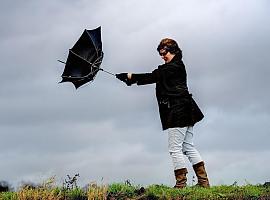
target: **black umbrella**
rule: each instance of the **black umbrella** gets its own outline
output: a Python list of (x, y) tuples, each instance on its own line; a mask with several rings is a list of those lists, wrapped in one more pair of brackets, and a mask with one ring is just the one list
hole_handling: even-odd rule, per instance
[(112, 75), (116, 75), (112, 73), (104, 70), (100, 68), (101, 63), (103, 58), (102, 44), (101, 37), (101, 27), (91, 30), (87, 30), (85, 29), (83, 33), (79, 39), (75, 44), (69, 51), (68, 57), (66, 62), (58, 60), (60, 62), (65, 64), (65, 68), (62, 77), (62, 81), (59, 83), (66, 82), (72, 82), (76, 88), (76, 89), (88, 82), (93, 81), (96, 75), (99, 70), (103, 71)]

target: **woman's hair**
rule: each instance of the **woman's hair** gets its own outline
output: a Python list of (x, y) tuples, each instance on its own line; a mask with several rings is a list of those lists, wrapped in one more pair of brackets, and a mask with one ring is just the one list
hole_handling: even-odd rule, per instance
[(157, 50), (158, 52), (163, 49), (173, 54), (175, 54), (180, 53), (182, 58), (182, 52), (177, 43), (175, 40), (168, 38), (164, 38), (164, 40), (163, 38), (158, 46)]

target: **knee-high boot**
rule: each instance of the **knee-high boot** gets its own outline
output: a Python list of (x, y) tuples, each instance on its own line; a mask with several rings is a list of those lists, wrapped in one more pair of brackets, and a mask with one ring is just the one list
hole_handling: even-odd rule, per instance
[(180, 168), (182, 169), (178, 169), (174, 171), (176, 180), (176, 184), (175, 184), (174, 188), (184, 188), (186, 185), (187, 179), (186, 174), (188, 173), (186, 168)]
[(198, 164), (193, 165), (193, 168), (197, 177), (198, 181), (198, 183), (196, 185), (203, 187), (210, 187), (209, 181), (207, 175), (204, 164), (203, 160), (202, 162), (196, 163)]

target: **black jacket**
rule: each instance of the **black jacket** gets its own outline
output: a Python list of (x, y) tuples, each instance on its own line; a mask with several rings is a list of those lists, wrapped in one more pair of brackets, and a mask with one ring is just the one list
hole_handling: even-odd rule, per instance
[(142, 85), (156, 83), (156, 95), (159, 107), (160, 118), (162, 124), (163, 130), (170, 128), (178, 127), (193, 126), (197, 122), (204, 118), (203, 114), (190, 94), (189, 95), (187, 84), (187, 77), (184, 63), (182, 62), (182, 58), (180, 54), (176, 54), (171, 62), (161, 65), (151, 73), (137, 74), (132, 74), (132, 82), (136, 82), (138, 85)]

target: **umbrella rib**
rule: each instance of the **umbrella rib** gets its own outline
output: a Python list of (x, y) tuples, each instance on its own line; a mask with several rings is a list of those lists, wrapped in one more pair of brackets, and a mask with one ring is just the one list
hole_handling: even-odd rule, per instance
[[(95, 65), (101, 63), (102, 61), (103, 54), (97, 58), (95, 62), (93, 63), (91, 63), (82, 57), (71, 50), (69, 51), (72, 52), (72, 53), (88, 63), (95, 68), (97, 68), (99, 70), (103, 71), (112, 75), (116, 75), (112, 73), (102, 69)], [(91, 72), (86, 75), (80, 78), (85, 78), (91, 74), (93, 72)]]
[(94, 41), (93, 43), (93, 38), (92, 37), (88, 32), (88, 30), (86, 30), (87, 33), (90, 38), (91, 38), (91, 43), (92, 41), (94, 48), (95, 46), (96, 54), (98, 51), (97, 46), (96, 48)]
[[(69, 51), (74, 54), (76, 56), (87, 62), (89, 64), (98, 70), (100, 70), (100, 68), (94, 64), (99, 63), (101, 63), (101, 61), (97, 62), (91, 63), (82, 57), (71, 50)], [(96, 70), (92, 71), (86, 75), (81, 77), (67, 76), (61, 76), (65, 78), (80, 79), (76, 81), (82, 81), (86, 78), (88, 78), (88, 76), (94, 72), (96, 72), (94, 71)], [(99, 59), (103, 58), (101, 57), (97, 58)]]
[[(81, 81), (85, 79), (85, 78), (89, 78), (87, 77), (94, 72), (96, 71), (93, 71), (84, 76), (79, 77), (71, 76), (61, 76), (65, 78), (79, 79), (81, 79), (76, 81)], [(98, 70), (99, 70), (99, 69), (98, 68)]]
[[(85, 61), (91, 65), (93, 65), (95, 64), (88, 61), (84, 58), (77, 54), (71, 50), (69, 51), (78, 57)], [(95, 65), (94, 67), (96, 67)], [(98, 68), (98, 67), (97, 66), (97, 68)]]

